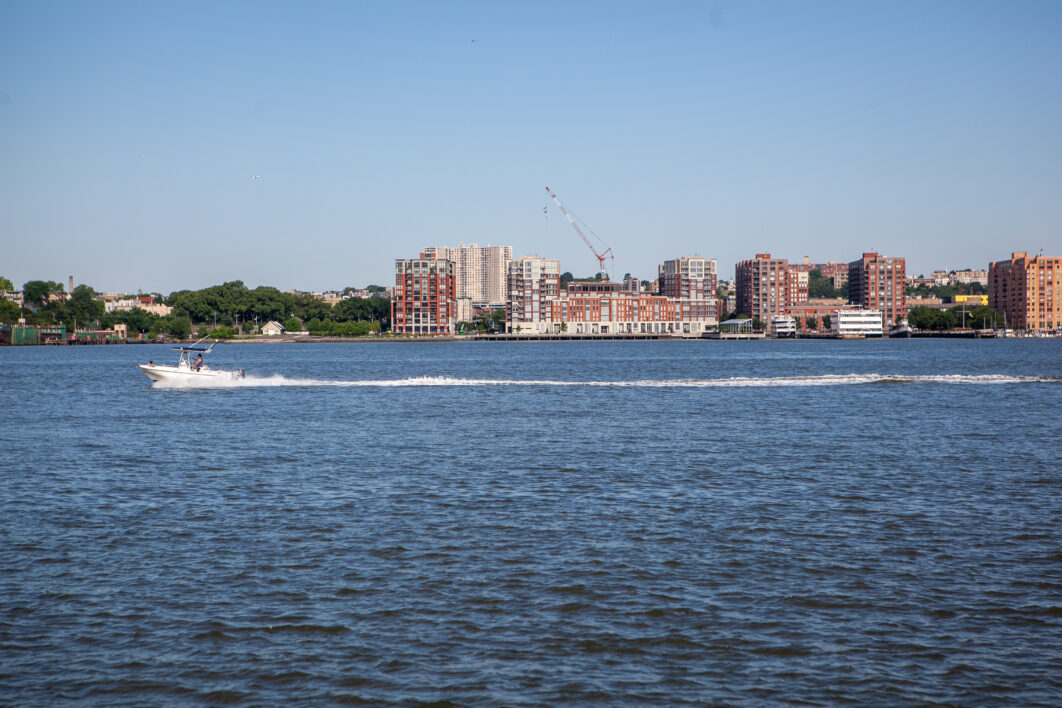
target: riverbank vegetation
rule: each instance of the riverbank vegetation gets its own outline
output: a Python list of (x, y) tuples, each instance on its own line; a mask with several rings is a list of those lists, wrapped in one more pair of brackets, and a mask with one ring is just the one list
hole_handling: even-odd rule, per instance
[[(0, 299), (0, 322), (14, 323), (22, 316), (29, 325), (45, 326), (65, 324), (68, 330), (91, 328), (110, 329), (116, 324), (126, 324), (130, 337), (141, 335), (153, 338), (163, 334), (181, 340), (195, 334), (223, 339), (260, 333), (262, 326), (271, 321), (281, 322), (287, 331), (307, 331), (311, 334), (329, 336), (362, 336), (386, 330), (390, 319), (390, 301), (387, 297), (347, 298), (333, 305), (308, 294), (293, 295), (265, 285), (250, 290), (239, 280), (198, 290), (181, 290), (155, 299), (155, 304), (163, 304), (173, 308), (169, 315), (160, 316), (139, 308), (107, 313), (97, 292), (88, 285), (78, 285), (68, 298), (61, 283), (45, 281), (29, 281), (23, 287), (24, 306), (20, 308), (8, 300)], [(369, 286), (370, 293), (384, 291), (381, 286)]]
[(907, 316), (908, 322), (911, 327), (918, 330), (943, 331), (961, 328), (984, 329), (993, 329), (1003, 326), (1002, 318), (993, 310), (987, 307), (982, 307), (966, 310), (958, 308), (944, 310), (923, 306), (917, 306), (910, 309)]

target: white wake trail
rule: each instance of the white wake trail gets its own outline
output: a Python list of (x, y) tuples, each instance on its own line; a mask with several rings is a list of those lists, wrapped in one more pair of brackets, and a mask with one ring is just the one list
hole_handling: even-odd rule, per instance
[(198, 380), (175, 382), (156, 382), (153, 387), (172, 389), (300, 387), (356, 387), (379, 388), (404, 387), (557, 387), (682, 388), (813, 387), (876, 384), (929, 384), (986, 385), (1044, 383), (1060, 383), (1062, 377), (1042, 376), (986, 375), (947, 375), (854, 374), (775, 377), (740, 377), (705, 379), (651, 379), (608, 381), (568, 381), (560, 380), (459, 378), (442, 376), (425, 376), (400, 379), (326, 380), (303, 378), (289, 378), (279, 374), (270, 376), (249, 375), (242, 379), (230, 380)]

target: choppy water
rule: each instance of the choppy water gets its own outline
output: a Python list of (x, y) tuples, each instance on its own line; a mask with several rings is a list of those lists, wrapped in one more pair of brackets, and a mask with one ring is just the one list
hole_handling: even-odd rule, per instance
[(0, 705), (108, 704), (547, 703), (797, 703), (1058, 705), (1062, 700), (1062, 341), (676, 342), (234, 345), (215, 348), (215, 366), (246, 369), (249, 378), (220, 389), (152, 388), (134, 364), (170, 359), (164, 346), (0, 349), (0, 509)]

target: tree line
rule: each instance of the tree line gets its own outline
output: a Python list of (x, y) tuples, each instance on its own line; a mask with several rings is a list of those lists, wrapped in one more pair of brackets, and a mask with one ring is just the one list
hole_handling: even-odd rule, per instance
[(911, 327), (921, 330), (942, 331), (963, 327), (975, 329), (991, 329), (1000, 327), (1004, 324), (1002, 317), (994, 310), (986, 306), (982, 306), (968, 310), (961, 308), (956, 308), (944, 310), (923, 306), (917, 306), (910, 309), (907, 316), (908, 322)]
[[(308, 329), (311, 333), (355, 336), (389, 328), (390, 300), (384, 297), (347, 298), (332, 306), (308, 294), (293, 295), (265, 285), (250, 290), (239, 280), (198, 290), (181, 290), (156, 299), (173, 308), (172, 314), (161, 317), (140, 309), (107, 313), (95, 290), (87, 285), (78, 285), (68, 299), (49, 299), (51, 295), (63, 294), (65, 290), (61, 283), (46, 281), (29, 281), (23, 285), (24, 308), (21, 312), (28, 324), (43, 326), (65, 324), (69, 330), (90, 327), (108, 329), (117, 324), (126, 324), (130, 334), (165, 335), (184, 339), (196, 330), (210, 329), (220, 337), (252, 333), (271, 320), (280, 322), (288, 330)], [(20, 315), (20, 308), (5, 299), (0, 299), (0, 322), (15, 323)], [(0, 277), (0, 289), (12, 290), (10, 281)], [(369, 286), (369, 291), (382, 292), (381, 286)]]

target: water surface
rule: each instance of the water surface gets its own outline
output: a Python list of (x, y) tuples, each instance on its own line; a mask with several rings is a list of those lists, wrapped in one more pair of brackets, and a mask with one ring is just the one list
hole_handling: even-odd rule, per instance
[(446, 701), (465, 703), (930, 703), (1056, 705), (1062, 700), (1062, 464), (1062, 340), (908, 341), (219, 344), (209, 358), (217, 366), (247, 370), (245, 381), (210, 390), (153, 388), (134, 364), (168, 361), (173, 352), (158, 345), (0, 349), (0, 400), (7, 417), (0, 433), (0, 704), (237, 704)]

